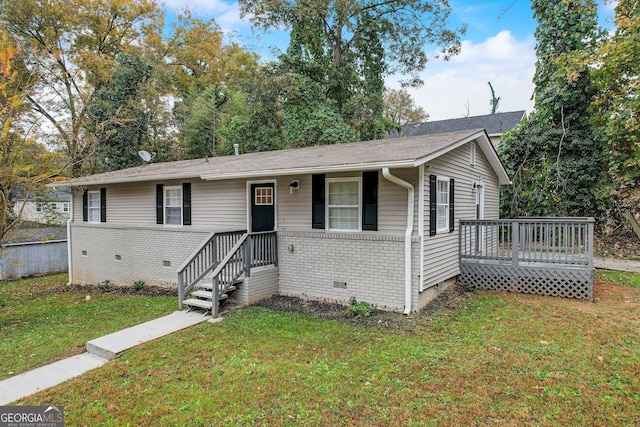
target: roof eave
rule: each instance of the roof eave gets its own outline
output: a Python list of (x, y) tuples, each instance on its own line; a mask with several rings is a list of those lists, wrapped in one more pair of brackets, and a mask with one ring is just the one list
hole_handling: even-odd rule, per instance
[(390, 168), (417, 167), (416, 160), (402, 160), (404, 161), (388, 162), (364, 163), (348, 165), (318, 166), (313, 167), (295, 168), (268, 170), (256, 172), (251, 171), (226, 174), (206, 174), (200, 175), (201, 179), (210, 181), (219, 180), (253, 178), (258, 178), (289, 175), (296, 175), (322, 173), (343, 172), (347, 172), (357, 170), (377, 170), (386, 167)]

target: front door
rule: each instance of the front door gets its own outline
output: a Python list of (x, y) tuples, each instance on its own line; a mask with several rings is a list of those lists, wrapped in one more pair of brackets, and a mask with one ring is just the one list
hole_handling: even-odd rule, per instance
[(274, 183), (260, 183), (258, 184), (251, 184), (251, 232), (272, 231), (275, 229), (275, 200)]

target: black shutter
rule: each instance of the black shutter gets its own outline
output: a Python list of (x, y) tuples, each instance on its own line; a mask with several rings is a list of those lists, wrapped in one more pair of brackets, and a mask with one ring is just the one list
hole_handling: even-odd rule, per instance
[(163, 184), (157, 184), (156, 189), (156, 210), (157, 224), (164, 224), (163, 211), (163, 200), (164, 196), (163, 191)]
[(430, 209), (429, 234), (431, 236), (436, 235), (437, 229), (437, 179), (436, 175), (429, 175), (430, 183), (430, 193), (429, 197)]
[(450, 179), (449, 184), (449, 232), (453, 232), (455, 227), (454, 206), (454, 179)]
[(182, 201), (183, 207), (182, 205), (183, 213), (183, 225), (192, 225), (191, 220), (191, 183), (182, 183)]
[(363, 176), (362, 213), (362, 230), (377, 231), (377, 210), (378, 188), (378, 171), (370, 171), (368, 172), (363, 172), (362, 178)]
[(317, 174), (312, 176), (312, 229), (325, 229), (325, 174)]
[(83, 190), (83, 201), (82, 208), (83, 222), (87, 222), (88, 220), (88, 192), (87, 190)]
[(100, 188), (100, 222), (106, 222), (106, 188)]

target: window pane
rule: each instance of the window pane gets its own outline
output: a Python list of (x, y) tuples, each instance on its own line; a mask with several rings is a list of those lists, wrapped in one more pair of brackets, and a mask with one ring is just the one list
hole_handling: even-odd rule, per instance
[(329, 182), (329, 205), (358, 205), (359, 193), (359, 185), (357, 181), (347, 181), (343, 182)]
[(164, 197), (165, 195), (165, 224), (170, 225), (182, 225), (182, 190), (179, 186), (178, 188), (165, 188)]
[(100, 205), (100, 201), (99, 192), (89, 192), (88, 195), (88, 205), (90, 208), (94, 207), (98, 209)]
[(338, 229), (349, 230), (358, 229), (358, 207), (349, 207), (341, 208), (339, 207), (329, 208), (329, 227), (333, 229)]
[(440, 204), (448, 204), (448, 182), (439, 180), (437, 183), (437, 203)]
[(447, 215), (448, 207), (442, 207), (438, 206), (437, 211), (437, 228), (438, 230), (442, 229), (447, 228)]
[(182, 213), (181, 208), (170, 207), (167, 207), (166, 210), (166, 224), (173, 225), (182, 225), (181, 216)]

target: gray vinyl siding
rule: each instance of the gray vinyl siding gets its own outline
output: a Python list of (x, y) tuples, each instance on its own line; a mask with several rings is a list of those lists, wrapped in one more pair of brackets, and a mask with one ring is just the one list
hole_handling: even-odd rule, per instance
[[(424, 199), (424, 272), (423, 285), (425, 289), (447, 280), (459, 274), (459, 220), (475, 218), (475, 192), (473, 188), (473, 183), (482, 177), (484, 184), (484, 211), (486, 219), (497, 219), (499, 215), (499, 188), (498, 179), (482, 151), (478, 148), (476, 156), (476, 166), (472, 166), (470, 160), (470, 142), (428, 163), (425, 168)], [(435, 175), (455, 179), (455, 227), (453, 232), (442, 232), (429, 237), (429, 202), (430, 198), (429, 175)]]
[[(192, 226), (184, 226), (213, 231), (218, 230), (223, 231), (245, 229), (247, 225), (246, 217), (247, 213), (246, 180), (212, 181), (203, 181), (199, 180), (164, 181), (106, 185), (107, 193), (107, 225), (120, 225), (165, 228), (165, 225), (156, 225), (156, 184), (162, 184), (168, 186), (178, 186), (186, 182), (192, 182)], [(78, 191), (74, 194), (74, 221), (82, 223), (82, 192)], [(99, 190), (97, 186), (88, 188), (88, 190)]]
[[(311, 174), (297, 176), (283, 177), (278, 180), (278, 198), (277, 203), (278, 231), (312, 231), (311, 224)], [(365, 233), (377, 233), (395, 235), (404, 235), (406, 224), (407, 189), (386, 180), (379, 171), (378, 186), (378, 232), (364, 232)], [(415, 210), (416, 216), (418, 211), (418, 168), (391, 170), (392, 174), (414, 185), (415, 189)], [(348, 177), (361, 178), (362, 172), (356, 172), (327, 174), (326, 178), (343, 178)], [(290, 192), (289, 185), (293, 179), (300, 181), (299, 189)], [(414, 220), (414, 233), (417, 233), (417, 222)], [(317, 230), (313, 232), (322, 232)]]

